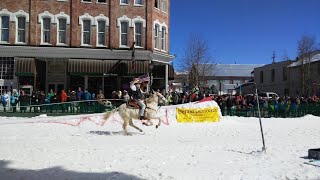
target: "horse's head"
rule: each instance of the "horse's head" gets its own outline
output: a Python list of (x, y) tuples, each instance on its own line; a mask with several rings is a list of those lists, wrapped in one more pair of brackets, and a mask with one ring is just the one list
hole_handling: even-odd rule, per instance
[(153, 90), (150, 96), (147, 100), (147, 103), (157, 102), (155, 103), (159, 104), (164, 104), (168, 101), (167, 100), (161, 93), (154, 91)]

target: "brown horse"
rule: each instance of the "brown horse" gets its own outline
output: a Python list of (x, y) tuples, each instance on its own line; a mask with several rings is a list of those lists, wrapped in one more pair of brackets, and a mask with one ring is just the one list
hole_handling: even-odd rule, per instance
[[(133, 124), (133, 119), (139, 119), (139, 109), (131, 108), (130, 106), (129, 108), (127, 104), (123, 104), (114, 110), (106, 113), (104, 116), (104, 120), (109, 120), (110, 116), (117, 112), (119, 112), (119, 114), (123, 121), (123, 127), (125, 135), (129, 134), (127, 129), (128, 125), (129, 125), (138, 130), (141, 132), (143, 132), (142, 130)], [(159, 102), (163, 101), (165, 102), (167, 101), (165, 97), (161, 94), (153, 91), (149, 98), (146, 99), (146, 109), (145, 118), (149, 121), (144, 125), (151, 126), (153, 125), (151, 119), (158, 119), (159, 121), (157, 126), (156, 124), (156, 128), (160, 127), (161, 122), (160, 118), (156, 116), (158, 110), (158, 106)]]

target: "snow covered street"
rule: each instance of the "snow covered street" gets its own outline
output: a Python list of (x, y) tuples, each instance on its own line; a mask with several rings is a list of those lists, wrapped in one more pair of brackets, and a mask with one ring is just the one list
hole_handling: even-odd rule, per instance
[(102, 114), (96, 114), (77, 126), (70, 126), (64, 122), (79, 122), (83, 116), (53, 117), (23, 118), (12, 118), (0, 117), (0, 180), (16, 180), (21, 179), (25, 180), (56, 179), (66, 180), (93, 179), (165, 179), (177, 179), (181, 180), (192, 179), (209, 179), (234, 180), (243, 179), (247, 180), (254, 179), (276, 180), (281, 179), (320, 179), (320, 167), (303, 164), (309, 160), (304, 158), (308, 155), (308, 149), (320, 148), (320, 118), (311, 116), (295, 119), (262, 119), (267, 149), (266, 153), (256, 152), (261, 150), (262, 144), (259, 123), (257, 118), (229, 117), (223, 117), (219, 123), (206, 123), (180, 124), (169, 121), (169, 126), (164, 124), (158, 129), (142, 126), (138, 120), (134, 123), (144, 130), (144, 135), (129, 127), (132, 136), (123, 136), (122, 126), (118, 120), (109, 120), (104, 126), (100, 126)]

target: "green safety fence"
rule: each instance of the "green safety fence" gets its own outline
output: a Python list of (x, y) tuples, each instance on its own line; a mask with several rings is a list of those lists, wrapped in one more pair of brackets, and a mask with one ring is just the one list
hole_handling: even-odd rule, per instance
[[(312, 115), (316, 116), (320, 116), (320, 104), (318, 103), (314, 103), (312, 104), (288, 105), (287, 104), (283, 105), (276, 105), (278, 106), (270, 105), (266, 106), (262, 105), (260, 107), (261, 117), (265, 118), (269, 118), (273, 117), (278, 118), (297, 117), (301, 117), (309, 114)], [(252, 117), (259, 117), (258, 109), (257, 107), (241, 108), (242, 109), (234, 107), (228, 109), (226, 108), (221, 108), (221, 112), (223, 116), (231, 116)]]
[(53, 116), (69, 115), (76, 114), (82, 114), (101, 113), (112, 110), (124, 103), (123, 100), (115, 99), (107, 99), (103, 100), (76, 101), (59, 103), (38, 104), (27, 102), (20, 102), (17, 106), (13, 106), (2, 108), (0, 112), (0, 116), (29, 117), (35, 116), (41, 114), (47, 114)]

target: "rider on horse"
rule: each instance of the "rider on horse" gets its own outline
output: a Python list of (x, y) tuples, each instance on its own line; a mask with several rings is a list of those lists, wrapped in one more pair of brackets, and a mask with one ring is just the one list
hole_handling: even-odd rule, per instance
[(139, 111), (140, 120), (144, 120), (145, 118), (145, 114), (146, 104), (144, 102), (145, 97), (146, 93), (146, 92), (143, 91), (141, 85), (146, 83), (148, 81), (143, 81), (143, 80), (139, 78), (135, 78), (134, 81), (130, 82), (130, 87), (132, 91), (132, 97), (134, 101), (138, 104), (140, 108)]

